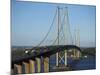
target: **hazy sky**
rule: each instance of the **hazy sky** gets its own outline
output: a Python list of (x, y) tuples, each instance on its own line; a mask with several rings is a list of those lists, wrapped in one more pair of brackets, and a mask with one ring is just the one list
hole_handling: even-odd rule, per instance
[(96, 24), (95, 21), (96, 17), (95, 13), (96, 15), (96, 10), (95, 6), (91, 6), (77, 5), (61, 4), (53, 4), (43, 3), (27, 2), (18, 2), (20, 1), (15, 2), (14, 0), (12, 1), (11, 14), (12, 21), (11, 23), (12, 43), (12, 45), (17, 46), (34, 46), (38, 44), (43, 38), (47, 32), (53, 19), (57, 6), (63, 7), (67, 6), (68, 8), (68, 12), (70, 25), (71, 31), (71, 32), (74, 39), (74, 33), (77, 28), (78, 26), (80, 30), (80, 45), (83, 46), (89, 47), (90, 46), (95, 46), (95, 34), (96, 36), (95, 28)]

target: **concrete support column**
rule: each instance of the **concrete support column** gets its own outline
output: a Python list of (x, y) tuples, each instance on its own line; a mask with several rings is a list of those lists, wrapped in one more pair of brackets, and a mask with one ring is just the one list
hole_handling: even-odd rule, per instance
[(36, 70), (39, 74), (41, 71), (41, 59), (40, 58), (36, 58), (36, 69), (38, 70)]
[(43, 57), (44, 68), (44, 72), (49, 72), (49, 57), (45, 57), (44, 59)]
[(35, 61), (33, 60), (29, 60), (30, 66), (30, 73), (35, 73), (36, 72), (35, 67)]
[(65, 66), (67, 66), (67, 51), (65, 49)]
[(22, 66), (20, 65), (14, 64), (14, 70), (15, 74), (22, 74)]
[(76, 51), (77, 50), (73, 49), (74, 53), (73, 57), (74, 55), (74, 60), (76, 57)]
[(26, 62), (23, 62), (24, 70), (25, 74), (29, 74), (30, 72), (30, 64)]
[(77, 52), (77, 58), (80, 58), (81, 57), (81, 53), (78, 51)]
[(58, 56), (58, 51), (56, 54), (56, 65), (57, 67), (59, 62), (58, 58), (59, 54)]

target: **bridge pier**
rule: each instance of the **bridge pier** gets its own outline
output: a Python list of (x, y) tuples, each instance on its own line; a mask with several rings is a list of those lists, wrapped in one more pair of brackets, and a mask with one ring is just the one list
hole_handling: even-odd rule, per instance
[(65, 49), (65, 66), (67, 66), (67, 51)]
[(43, 60), (44, 68), (44, 72), (49, 72), (49, 57), (44, 57)]
[(78, 51), (77, 52), (77, 58), (80, 58), (81, 57), (81, 53)]
[(39, 73), (41, 72), (41, 59), (40, 58), (36, 58), (36, 72)]
[(30, 64), (27, 62), (22, 62), (23, 66), (23, 70), (24, 74), (26, 74), (30, 73)]
[(14, 64), (14, 74), (22, 74), (22, 66), (17, 64)]
[(74, 59), (79, 59), (81, 56), (81, 52), (74, 49)]
[(59, 62), (58, 57), (59, 55), (57, 51), (56, 56), (56, 65), (57, 67)]
[(73, 49), (73, 54), (74, 60), (76, 57), (76, 51), (77, 50)]
[(30, 73), (35, 73), (36, 71), (35, 67), (36, 61), (34, 60), (29, 60), (30, 66)]

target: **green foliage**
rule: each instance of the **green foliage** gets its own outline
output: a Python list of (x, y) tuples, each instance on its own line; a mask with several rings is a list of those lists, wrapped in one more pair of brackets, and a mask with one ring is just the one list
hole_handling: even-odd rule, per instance
[(96, 54), (96, 48), (84, 48), (82, 52), (82, 55), (90, 55), (95, 56)]

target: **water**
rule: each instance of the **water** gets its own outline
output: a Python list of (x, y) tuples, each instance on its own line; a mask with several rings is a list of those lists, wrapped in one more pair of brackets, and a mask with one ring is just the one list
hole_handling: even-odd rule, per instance
[[(67, 63), (72, 66), (72, 68), (71, 66), (72, 70), (82, 70), (95, 69), (96, 67), (96, 60), (95, 56), (89, 56), (86, 58), (81, 58), (81, 59), (76, 61), (70, 58), (67, 59)], [(52, 67), (56, 65), (56, 59), (54, 54), (50, 59), (50, 69), (52, 72)]]

